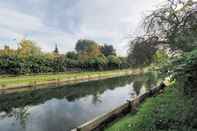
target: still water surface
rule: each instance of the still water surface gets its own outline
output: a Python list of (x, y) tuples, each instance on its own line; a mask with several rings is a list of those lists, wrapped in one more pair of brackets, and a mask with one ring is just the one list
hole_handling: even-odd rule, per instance
[(144, 76), (130, 76), (128, 77), (121, 77), (98, 81), (89, 82), (73, 85), (68, 86), (64, 86), (53, 89), (45, 89), (33, 91), (28, 91), (21, 93), (15, 93), (7, 95), (0, 95), (0, 131), (67, 131), (87, 121), (92, 119), (97, 116), (109, 111), (114, 108), (120, 105), (127, 100), (133, 98), (141, 93), (145, 91), (154, 85), (154, 79), (150, 79)]

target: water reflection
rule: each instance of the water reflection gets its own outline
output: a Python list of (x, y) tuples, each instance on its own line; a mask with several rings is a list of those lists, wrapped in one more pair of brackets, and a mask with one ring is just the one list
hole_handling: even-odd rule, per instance
[(146, 76), (133, 76), (131, 77), (123, 77), (110, 79), (99, 81), (90, 82), (67, 86), (63, 86), (56, 89), (45, 89), (41, 90), (31, 91), (20, 93), (15, 93), (7, 95), (0, 95), (0, 104), (0, 131), (63, 131), (68, 130), (75, 127), (80, 124), (114, 108), (118, 106), (123, 102), (134, 97), (152, 86), (155, 80), (151, 80)]
[(20, 107), (23, 107), (27, 105), (36, 105), (40, 103), (42, 103), (52, 98), (55, 98), (60, 99), (65, 98), (69, 101), (74, 101), (81, 98), (91, 94), (92, 95), (96, 98), (101, 94), (107, 90), (112, 90), (118, 87), (124, 86), (125, 85), (131, 83), (134, 77), (121, 77), (119, 78), (115, 78), (106, 80), (89, 82), (85, 83), (77, 84), (75, 85), (63, 86), (56, 89), (46, 89), (33, 91), (29, 91), (21, 93), (15, 93), (7, 95), (0, 95), (0, 103), (1, 103), (0, 107), (0, 111), (2, 111), (10, 112), (14, 106), (14, 108)]
[(144, 91), (149, 90), (155, 86), (159, 80), (159, 78), (160, 78), (156, 72), (148, 72), (145, 74), (136, 76), (133, 81), (133, 87), (135, 91), (136, 95), (141, 95), (139, 94), (146, 92)]
[(13, 114), (17, 122), (18, 120), (23, 130), (24, 129), (25, 131), (26, 127), (26, 122), (28, 118), (28, 117), (30, 114), (28, 111), (28, 107), (24, 107), (20, 108), (13, 110)]

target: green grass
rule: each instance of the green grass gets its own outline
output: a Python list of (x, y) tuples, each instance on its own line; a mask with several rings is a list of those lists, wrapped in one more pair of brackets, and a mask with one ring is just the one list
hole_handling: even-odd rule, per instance
[(125, 117), (113, 123), (106, 128), (105, 131), (197, 131), (197, 107), (195, 103), (193, 98), (188, 97), (182, 94), (181, 91), (176, 88), (172, 87), (171, 88), (167, 88), (164, 92), (158, 96), (147, 99), (139, 108), (138, 112), (135, 114), (129, 114)]
[(59, 80), (61, 81), (73, 79), (78, 79), (83, 78), (88, 76), (91, 77), (97, 76), (101, 77), (117, 75), (119, 73), (125, 73), (129, 71), (127, 70), (113, 70), (115, 71), (110, 71), (92, 72), (79, 72), (67, 73), (49, 74), (45, 74), (33, 75), (29, 75), (11, 76), (0, 76), (0, 87), (9, 88), (11, 86), (29, 85), (35, 82), (38, 84), (39, 83), (46, 83), (52, 81)]

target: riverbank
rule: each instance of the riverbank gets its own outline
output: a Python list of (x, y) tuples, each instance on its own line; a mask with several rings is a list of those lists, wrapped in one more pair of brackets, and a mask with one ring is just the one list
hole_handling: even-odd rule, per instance
[(148, 130), (155, 131), (164, 131), (168, 130), (179, 131), (192, 131), (197, 130), (196, 108), (193, 99), (189, 97), (184, 95), (177, 87), (172, 86), (168, 88), (166, 88), (166, 89), (163, 93), (158, 96), (147, 99), (140, 107), (137, 113), (135, 114), (131, 113), (129, 114), (125, 117), (113, 123), (108, 127), (104, 130), (107, 131), (150, 131)]
[(76, 128), (71, 131), (103, 131), (103, 129), (114, 121), (120, 118), (121, 117), (126, 115), (132, 112), (136, 112), (136, 111), (138, 107), (146, 98), (156, 95), (167, 86), (163, 83), (161, 83), (161, 84), (141, 94), (133, 99), (129, 100), (128, 99), (126, 103), (124, 103), (118, 107), (115, 108), (109, 112), (103, 114), (90, 121), (87, 122), (82, 125)]
[(144, 72), (141, 70), (137, 70), (139, 69), (132, 70), (128, 69), (126, 70), (115, 70), (111, 71), (93, 72), (85, 72), (67, 73), (52, 74), (36, 75), (18, 76), (0, 76), (1, 77), (0, 82), (0, 90), (18, 89), (19, 88), (33, 87), (38, 88), (38, 86), (49, 85), (59, 85), (73, 83), (77, 83), (85, 81), (103, 79), (110, 78), (134, 74), (132, 75), (138, 74)]

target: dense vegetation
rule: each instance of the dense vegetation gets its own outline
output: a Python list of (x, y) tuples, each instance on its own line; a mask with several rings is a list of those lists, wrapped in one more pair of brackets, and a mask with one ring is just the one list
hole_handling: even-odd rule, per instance
[(32, 41), (24, 39), (19, 43), (19, 47), (16, 49), (12, 49), (8, 46), (6, 46), (0, 50), (0, 74), (20, 74), (43, 73), (53, 72), (76, 71), (91, 71), (104, 70), (119, 69), (128, 68), (128, 64), (126, 58), (117, 56), (114, 48), (110, 45), (100, 45), (94, 41), (90, 40), (79, 40), (76, 44), (76, 52), (68, 52), (65, 54), (60, 54), (57, 45), (52, 53), (46, 53), (42, 52), (40, 48), (36, 46), (36, 43)]
[(151, 57), (155, 54), (156, 50), (164, 50), (170, 56), (176, 55), (178, 51), (180, 53), (189, 52), (197, 48), (197, 33), (196, 35), (197, 29), (197, 19), (196, 2), (193, 2), (193, 0), (168, 0), (167, 4), (166, 4), (162, 6), (158, 9), (154, 11), (148, 16), (145, 18), (143, 26), (144, 26), (145, 30), (145, 34), (142, 36), (140, 36), (131, 41), (128, 59), (134, 66), (139, 65), (143, 66), (151, 64), (153, 61), (153, 57)]
[(145, 18), (144, 23), (145, 30), (146, 32), (144, 36), (138, 37), (131, 41), (129, 53), (128, 58), (130, 63), (134, 66), (146, 66), (157, 67), (157, 71), (161, 73), (165, 76), (172, 76), (171, 78), (176, 80), (178, 84), (179, 83), (192, 83), (193, 88), (196, 84), (195, 80), (197, 77), (196, 73), (197, 71), (196, 64), (197, 66), (197, 3), (192, 0), (168, 0), (167, 3), (160, 8), (154, 11), (148, 16)]
[[(106, 130), (109, 131), (193, 131), (197, 130), (197, 108), (197, 59), (197, 3), (192, 0), (168, 0), (165, 5), (162, 6), (146, 17), (144, 23), (146, 32), (144, 36), (141, 36), (131, 41), (130, 51), (128, 59), (131, 61), (133, 66), (145, 66), (149, 65), (150, 69), (157, 70), (164, 78), (168, 77), (172, 84), (162, 93), (159, 96), (151, 98), (144, 102), (142, 106), (140, 106), (139, 111), (134, 115), (130, 114), (116, 123)], [(145, 54), (138, 52), (142, 50)], [(145, 48), (149, 50), (144, 51)]]

